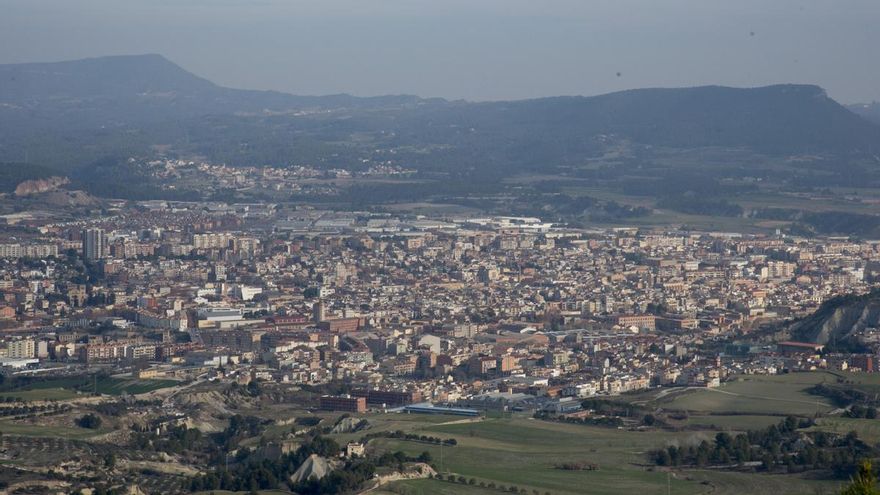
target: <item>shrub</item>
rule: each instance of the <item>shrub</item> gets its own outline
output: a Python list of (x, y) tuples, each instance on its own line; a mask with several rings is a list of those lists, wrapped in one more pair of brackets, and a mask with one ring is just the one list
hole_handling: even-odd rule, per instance
[(77, 425), (83, 428), (94, 429), (98, 429), (101, 425), (102, 421), (100, 417), (92, 413), (89, 413), (81, 417), (76, 420)]

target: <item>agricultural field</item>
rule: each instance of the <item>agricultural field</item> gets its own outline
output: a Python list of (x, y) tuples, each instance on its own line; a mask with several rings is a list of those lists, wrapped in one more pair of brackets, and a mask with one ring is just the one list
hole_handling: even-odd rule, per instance
[(24, 400), (63, 400), (74, 398), (78, 392), (87, 394), (95, 391), (100, 394), (115, 395), (129, 394), (133, 395), (145, 393), (160, 389), (179, 385), (180, 381), (163, 379), (149, 379), (106, 377), (100, 377), (95, 380), (91, 377), (77, 376), (38, 381), (21, 388), (0, 391), (0, 397), (20, 397)]
[(104, 379), (99, 379), (97, 389), (100, 394), (118, 395), (127, 394), (134, 395), (141, 394), (164, 388), (176, 386), (181, 383), (175, 380), (151, 379), (142, 379), (132, 378), (128, 379), (118, 378), (106, 378)]
[[(480, 422), (426, 425), (413, 430), (427, 435), (457, 438), (458, 445), (453, 447), (433, 445), (393, 439), (377, 439), (370, 443), (371, 448), (392, 451), (400, 450), (414, 457), (424, 451), (429, 452), (439, 470), (474, 479), (475, 485), (465, 486), (437, 480), (413, 480), (396, 482), (383, 487), (383, 492), (394, 493), (433, 494), (456, 493), (500, 493), (500, 490), (481, 489), (480, 484), (514, 485), (531, 493), (573, 494), (666, 493), (687, 494), (716, 493), (772, 493), (776, 495), (812, 493), (832, 493), (841, 483), (836, 481), (810, 480), (799, 476), (754, 474), (703, 470), (677, 470), (670, 473), (648, 466), (646, 452), (666, 445), (700, 441), (711, 438), (715, 432), (688, 431), (684, 432), (638, 431), (548, 422), (522, 417), (510, 419), (488, 419)], [(598, 470), (570, 471), (559, 469), (558, 465), (567, 461), (597, 464)]]
[(105, 428), (99, 429), (93, 429), (55, 425), (26, 423), (18, 422), (8, 419), (2, 419), (0, 422), (0, 431), (4, 435), (13, 435), (27, 437), (52, 438), (75, 439), (86, 439), (95, 437), (107, 433), (111, 430)]
[[(700, 494), (727, 495), (759, 494), (766, 493), (799, 493), (790, 490), (791, 478), (787, 476), (775, 475), (762, 476), (756, 479), (753, 475), (738, 473), (719, 473), (711, 473), (711, 479), (701, 479), (699, 474), (692, 477), (693, 481), (700, 484)], [(401, 495), (489, 495), (506, 493), (496, 489), (483, 488), (435, 480), (409, 480), (398, 482), (371, 493), (378, 495), (394, 494)], [(816, 483), (804, 493), (819, 495), (832, 495), (839, 491), (838, 485), (833, 483)], [(675, 485), (670, 483), (668, 493), (665, 486), (657, 490), (644, 492), (661, 494), (694, 493), (689, 491), (676, 491)], [(804, 483), (814, 483), (796, 479), (795, 483), (800, 487)], [(581, 493), (595, 493), (585, 486)], [(545, 491), (538, 491), (538, 494), (545, 494)]]
[(22, 401), (35, 401), (68, 400), (77, 397), (79, 394), (75, 391), (62, 388), (42, 388), (30, 390), (19, 390), (8, 392), (0, 392), (0, 400), (8, 398), (19, 399)]
[(423, 494), (438, 495), (488, 495), (502, 493), (498, 490), (443, 481), (428, 479), (420, 479), (418, 480), (411, 480), (401, 481), (382, 489), (370, 492), (375, 495), (389, 495), (393, 494), (402, 495), (419, 495)]
[(808, 393), (807, 389), (819, 383), (836, 381), (837, 377), (831, 373), (815, 372), (771, 376), (761, 375), (744, 375), (727, 382), (715, 389), (697, 388), (665, 389), (649, 394), (635, 395), (629, 398), (632, 402), (674, 410), (688, 411), (693, 413), (726, 414), (774, 415), (778, 416), (789, 415), (811, 416), (828, 413), (837, 408), (826, 398)]
[[(194, 492), (194, 495), (233, 495), (240, 494), (255, 493), (259, 495), (289, 495), (290, 492), (279, 490), (258, 490), (254, 492), (237, 492), (225, 490), (210, 490), (212, 491)], [(377, 491), (372, 493), (378, 493)]]
[[(845, 434), (853, 430), (870, 443), (880, 442), (880, 422), (875, 420), (840, 418), (838, 408), (824, 397), (810, 394), (807, 389), (821, 383), (846, 383), (866, 391), (880, 389), (880, 376), (830, 372), (816, 372), (769, 376), (739, 376), (716, 389), (660, 389), (626, 395), (619, 399), (645, 406), (687, 412), (686, 417), (675, 425), (685, 429), (677, 432), (653, 430), (641, 431), (540, 421), (526, 417), (490, 418), (477, 422), (463, 422), (448, 418), (427, 418), (422, 421), (405, 420), (394, 415), (379, 415), (370, 419), (375, 426), (458, 440), (457, 447), (440, 446), (397, 439), (380, 438), (372, 441), (369, 447), (382, 451), (402, 451), (414, 457), (427, 450), (440, 471), (474, 479), (474, 486), (435, 480), (409, 480), (394, 482), (373, 493), (423, 494), (478, 494), (501, 493), (496, 487), (514, 485), (531, 493), (573, 494), (660, 493), (697, 494), (832, 494), (838, 492), (843, 481), (817, 478), (816, 473), (799, 475), (752, 473), (705, 469), (677, 469), (669, 472), (650, 466), (646, 456), (648, 451), (669, 445), (695, 443), (713, 438), (718, 430), (739, 431), (764, 428), (779, 423), (787, 414), (819, 418), (813, 429)], [(568, 471), (556, 468), (563, 462), (595, 463), (600, 468), (595, 471)], [(338, 438), (355, 439), (358, 433)], [(493, 482), (496, 489), (487, 488)]]

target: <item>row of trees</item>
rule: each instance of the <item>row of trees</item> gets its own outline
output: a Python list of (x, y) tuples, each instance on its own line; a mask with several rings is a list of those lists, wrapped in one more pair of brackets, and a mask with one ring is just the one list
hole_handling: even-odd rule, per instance
[[(497, 484), (494, 482), (479, 481), (474, 478), (467, 478), (463, 476), (454, 474), (438, 474), (435, 475), (435, 479), (464, 485), (475, 486), (479, 486), (480, 488), (516, 494), (529, 494), (528, 490), (514, 485), (507, 486), (503, 484)], [(540, 495), (539, 490), (532, 490), (532, 495)], [(544, 492), (544, 495), (550, 495), (550, 492)]]
[(73, 408), (68, 405), (50, 404), (52, 405), (25, 405), (10, 407), (0, 407), (0, 416), (25, 416), (46, 415), (61, 414), (69, 411)]
[(878, 412), (877, 408), (873, 407), (867, 407), (857, 404), (853, 404), (850, 408), (844, 415), (847, 417), (851, 418), (878, 419)]
[(360, 442), (365, 443), (375, 438), (389, 438), (433, 444), (438, 445), (444, 445), (453, 446), (457, 445), (457, 440), (454, 438), (450, 438), (444, 439), (437, 437), (407, 433), (398, 430), (396, 431), (387, 431), (371, 433), (363, 436)]
[(846, 407), (850, 405), (855, 405), (867, 407), (873, 407), (877, 402), (873, 396), (855, 388), (844, 384), (836, 385), (826, 384), (818, 384), (808, 389), (808, 392), (814, 395), (818, 395), (829, 399), (836, 405), (840, 407)]
[(396, 466), (401, 470), (403, 466), (403, 463), (408, 462), (432, 463), (432, 457), (430, 453), (426, 451), (422, 452), (419, 456), (415, 457), (407, 456), (403, 451), (397, 451), (395, 452), (386, 452), (381, 455), (375, 460), (375, 464), (379, 466)]

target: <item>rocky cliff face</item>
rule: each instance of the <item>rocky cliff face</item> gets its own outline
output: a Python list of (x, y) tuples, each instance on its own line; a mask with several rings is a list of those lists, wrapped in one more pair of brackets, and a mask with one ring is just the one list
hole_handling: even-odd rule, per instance
[(822, 305), (813, 315), (792, 324), (790, 331), (792, 337), (800, 341), (824, 344), (834, 341), (842, 341), (848, 339), (866, 328), (880, 326), (880, 292), (876, 291), (862, 296), (849, 296), (831, 299)]
[(19, 197), (53, 191), (69, 183), (69, 178), (54, 176), (43, 179), (39, 179), (29, 180), (19, 183), (15, 189), (14, 194)]

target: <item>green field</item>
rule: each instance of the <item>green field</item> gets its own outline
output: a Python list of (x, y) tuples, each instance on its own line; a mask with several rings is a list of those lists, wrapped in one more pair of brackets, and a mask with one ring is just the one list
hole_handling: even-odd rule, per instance
[(25, 400), (42, 400), (42, 398), (61, 400), (75, 397), (77, 390), (87, 393), (95, 391), (101, 394), (113, 395), (132, 394), (140, 394), (177, 385), (181, 382), (175, 380), (101, 377), (96, 380), (90, 377), (76, 376), (78, 377), (65, 377), (35, 382), (19, 389), (6, 390), (0, 391), (0, 396), (21, 397)]
[(134, 395), (141, 394), (164, 388), (176, 386), (181, 383), (175, 380), (159, 379), (141, 379), (133, 378), (129, 379), (115, 378), (106, 378), (102, 380), (99, 378), (97, 389), (100, 394), (121, 395), (125, 393)]
[[(424, 451), (430, 452), (441, 471), (448, 471), (482, 481), (508, 485), (513, 484), (529, 490), (537, 489), (557, 493), (580, 493), (578, 487), (589, 486), (591, 494), (618, 493), (661, 489), (666, 483), (666, 473), (650, 472), (635, 465), (646, 463), (645, 451), (664, 445), (675, 438), (673, 434), (660, 432), (638, 433), (610, 429), (561, 424), (525, 419), (494, 419), (478, 423), (431, 426), (421, 430), (445, 437), (455, 437), (459, 444), (455, 447), (442, 447), (437, 446), (386, 439), (377, 440), (376, 444), (391, 450), (401, 450), (415, 456)], [(554, 468), (556, 463), (579, 461), (597, 463), (601, 468), (597, 471), (566, 471)], [(677, 493), (698, 493), (698, 484), (674, 479)]]
[(429, 479), (421, 479), (397, 482), (382, 489), (371, 492), (376, 495), (396, 494), (401, 495), (420, 495), (424, 494), (439, 495), (480, 495), (497, 494), (501, 493), (500, 490), (484, 488), (456, 483)]
[(286, 491), (280, 490), (258, 490), (254, 492), (249, 492), (243, 491), (239, 492), (224, 490), (210, 490), (212, 491), (193, 492), (197, 495), (231, 495), (256, 493), (259, 495), (288, 495), (291, 493)]
[(0, 392), (0, 399), (5, 399), (9, 397), (26, 401), (66, 400), (79, 396), (76, 392), (68, 389), (60, 388), (46, 388), (44, 389), (23, 390), (10, 392)]
[[(692, 482), (700, 484), (700, 494), (715, 495), (778, 494), (797, 493), (798, 486), (806, 491), (800, 493), (813, 495), (818, 494), (831, 495), (839, 492), (841, 483), (831, 482), (814, 482), (782, 475), (762, 475), (758, 476), (741, 473), (719, 473), (711, 473), (711, 477), (703, 477), (701, 473), (691, 474)], [(397, 482), (370, 493), (377, 495), (485, 495), (506, 493), (499, 490), (435, 480), (424, 479)], [(657, 491), (649, 491), (644, 493), (659, 495), (668, 493), (664, 487)], [(669, 494), (686, 493), (676, 491), (675, 485), (669, 484)], [(589, 487), (585, 487), (583, 493), (594, 493)], [(794, 490), (790, 487), (793, 482), (796, 486)], [(540, 495), (547, 491), (539, 491)]]
[[(680, 470), (669, 475), (648, 465), (646, 452), (673, 443), (697, 442), (712, 436), (715, 432), (695, 432), (637, 431), (549, 422), (525, 418), (508, 419), (489, 419), (481, 422), (461, 424), (425, 425), (414, 430), (435, 436), (457, 438), (458, 446), (442, 448), (438, 446), (383, 438), (371, 441), (370, 448), (393, 451), (400, 450), (414, 456), (428, 450), (440, 472), (451, 472), (479, 482), (512, 485), (526, 489), (528, 493), (576, 494), (667, 493), (667, 482), (671, 493), (682, 494), (721, 493), (770, 493), (776, 495), (814, 493), (818, 490), (830, 491), (841, 483), (809, 480), (797, 476), (753, 474), (702, 470)], [(382, 490), (389, 493), (501, 493), (497, 491), (431, 480), (393, 482)], [(584, 462), (598, 464), (598, 471), (568, 471), (555, 468), (561, 462)]]
[(723, 413), (765, 415), (796, 415), (809, 416), (834, 410), (835, 406), (823, 397), (810, 394), (805, 390), (819, 383), (836, 381), (836, 377), (829, 373), (818, 372), (814, 373), (797, 373), (770, 376), (764, 375), (744, 375), (727, 382), (716, 388), (666, 389), (654, 394), (655, 398), (643, 395), (637, 397), (634, 402), (646, 403), (666, 409), (689, 411), (696, 413)]
[(35, 437), (50, 437), (54, 438), (58, 437), (70, 439), (85, 439), (97, 436), (108, 432), (110, 430), (102, 429), (93, 430), (85, 428), (61, 426), (37, 425), (18, 423), (8, 419), (0, 420), (0, 430), (4, 435), (8, 434)]

